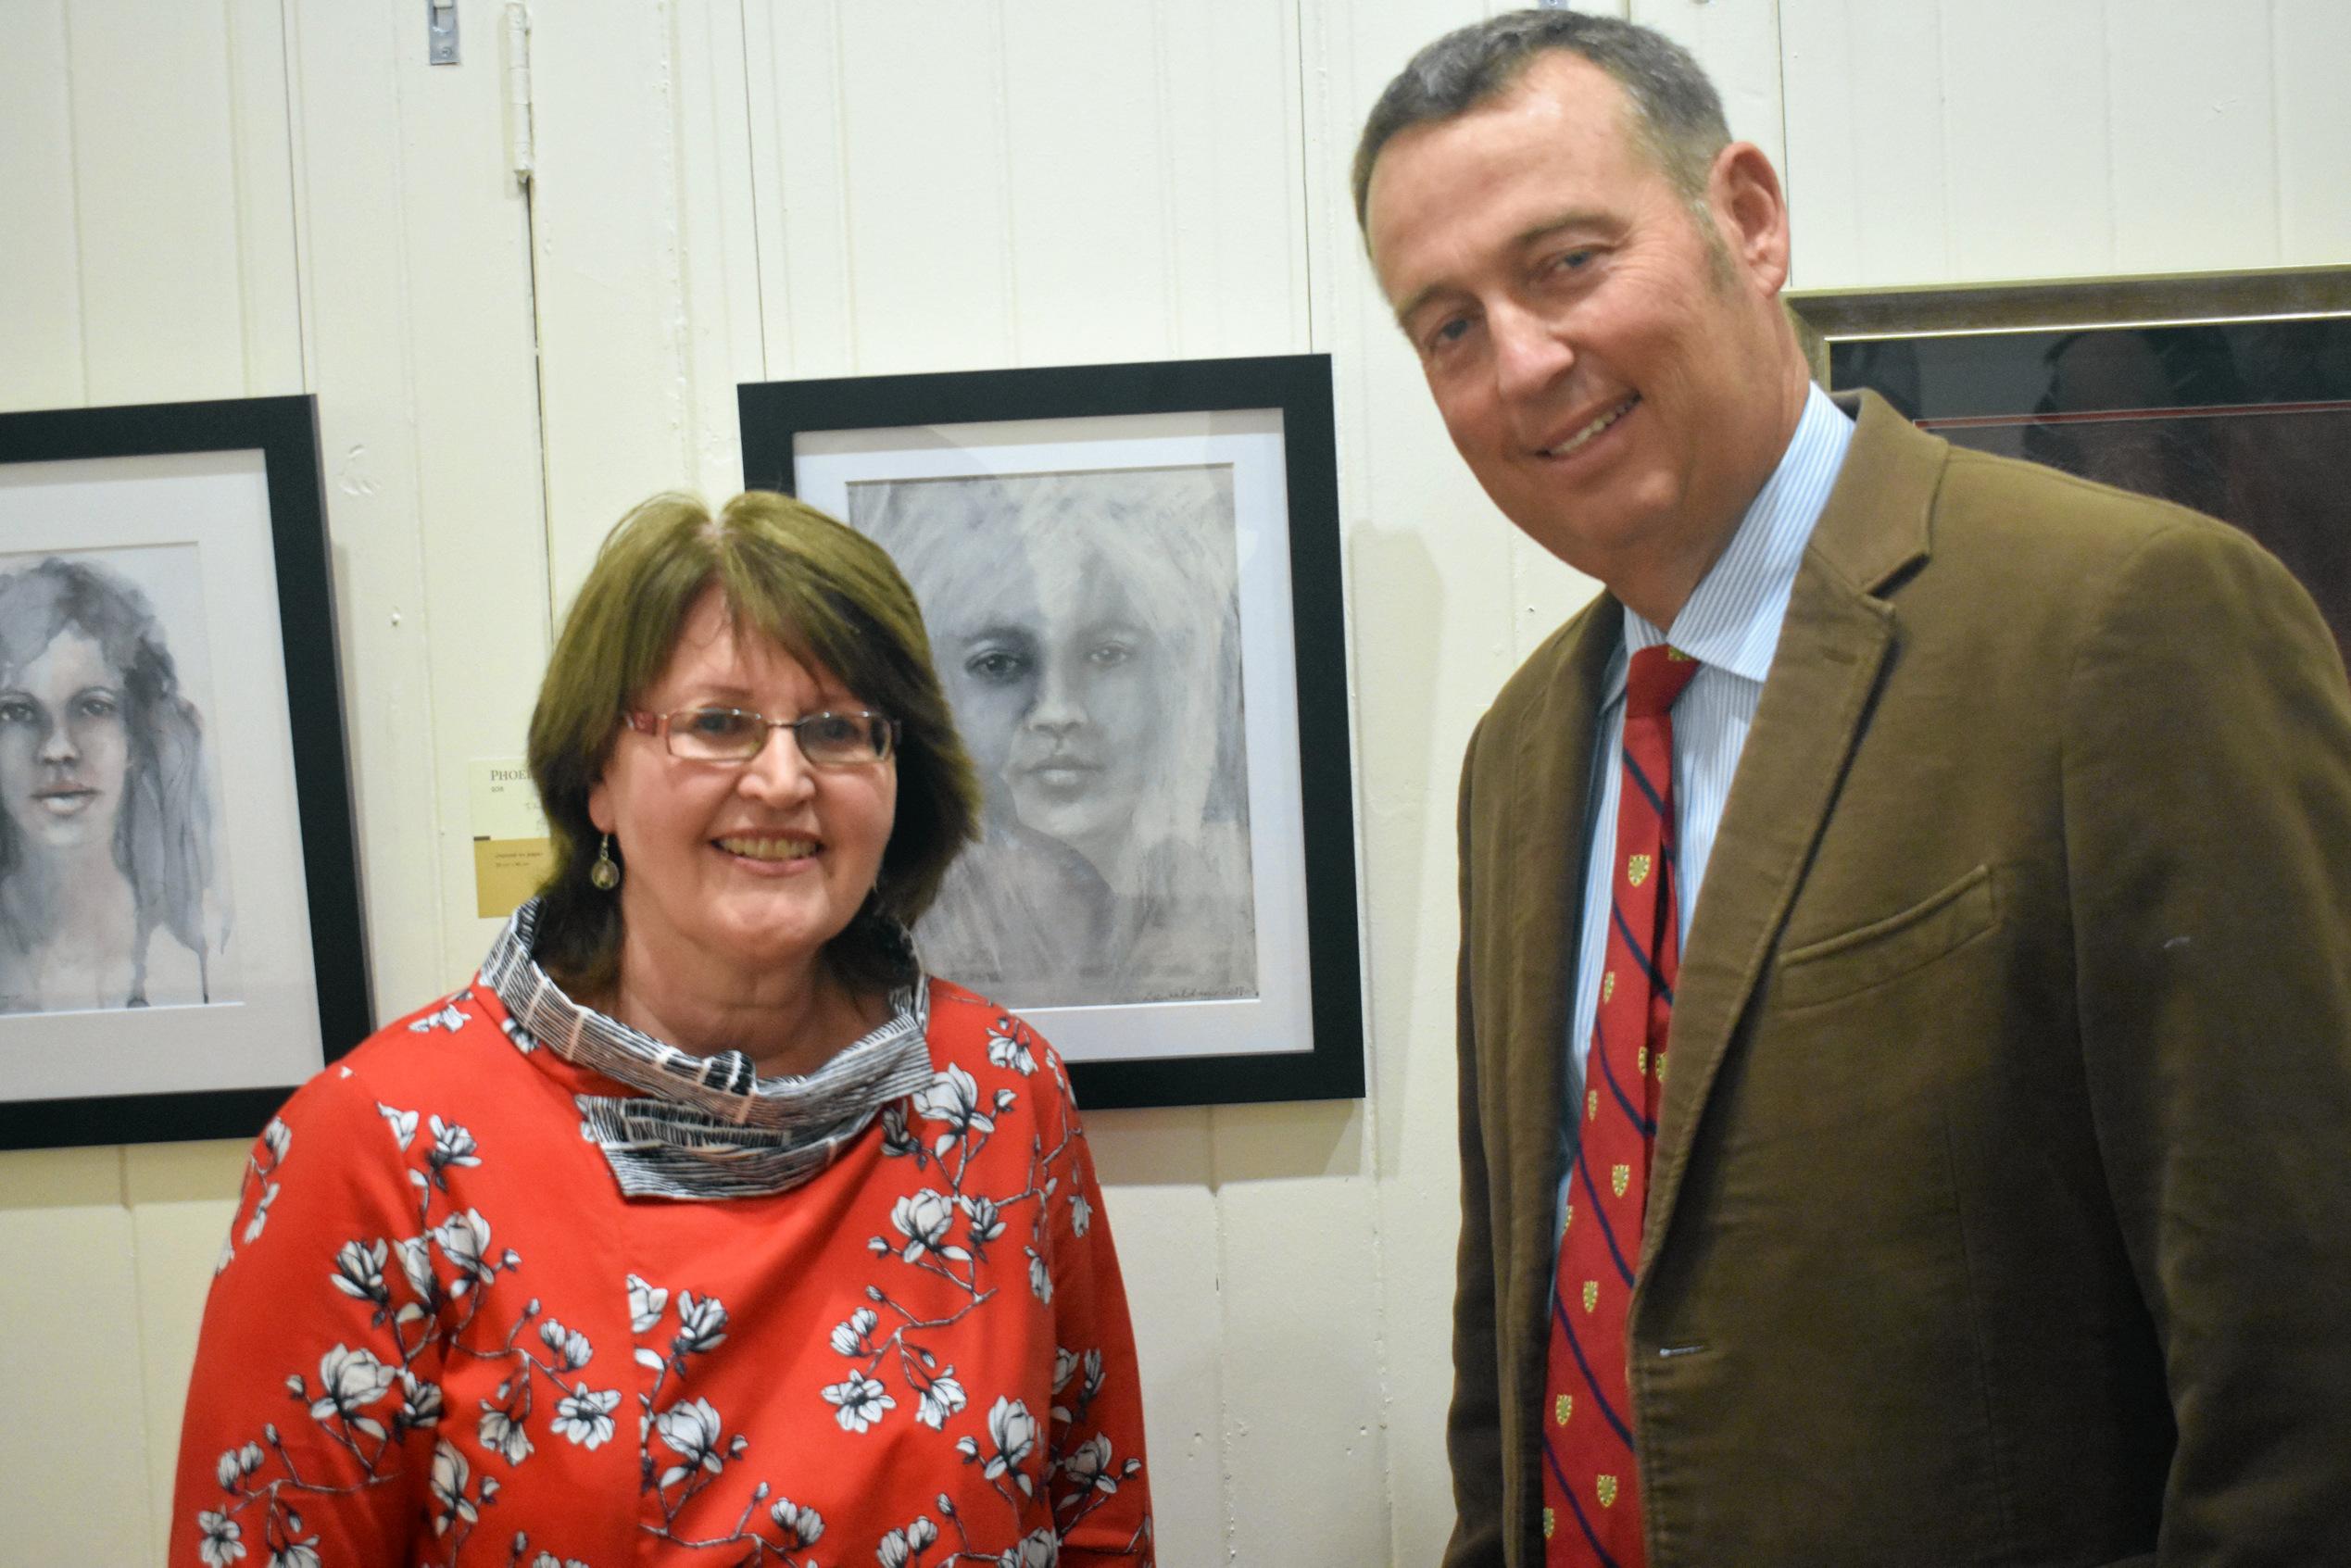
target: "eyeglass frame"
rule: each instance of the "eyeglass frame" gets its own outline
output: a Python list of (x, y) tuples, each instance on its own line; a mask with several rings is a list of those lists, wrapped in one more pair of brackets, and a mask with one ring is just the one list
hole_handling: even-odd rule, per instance
[[(703, 704), (658, 713), (640, 709), (622, 710), (621, 717), (624, 727), (635, 733), (660, 736), (666, 753), (674, 759), (712, 766), (743, 766), (756, 759), (766, 747), (769, 738), (778, 730), (790, 730), (794, 745), (805, 763), (811, 768), (831, 769), (867, 766), (886, 761), (896, 754), (902, 726), (897, 719), (872, 709), (838, 710), (823, 709), (789, 720), (772, 719), (758, 710), (720, 704)], [(756, 720), (766, 730), (753, 748), (739, 757), (692, 757), (675, 752), (670, 723), (678, 715), (723, 712)], [(873, 757), (829, 762), (811, 757), (801, 740), (800, 726), (826, 719), (858, 719), (880, 725), (884, 749)]]

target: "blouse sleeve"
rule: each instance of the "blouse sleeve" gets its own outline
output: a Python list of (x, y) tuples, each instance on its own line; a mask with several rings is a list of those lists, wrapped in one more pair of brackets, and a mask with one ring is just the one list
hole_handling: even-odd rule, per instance
[(1046, 1053), (1066, 1133), (1057, 1185), (1048, 1196), (1047, 1229), (1056, 1351), (1047, 1482), (1059, 1534), (1061, 1568), (1114, 1564), (1150, 1568), (1154, 1555), (1141, 1400), (1134, 1341), (1125, 1293), (1089, 1151), (1058, 1054)]
[(380, 1110), (356, 1079), (335, 1066), (296, 1094), (254, 1145), (241, 1199), (208, 1295), (182, 1426), (167, 1559), (173, 1568), (224, 1568), (232, 1562), (405, 1563), (433, 1482), (441, 1398), (434, 1313), (440, 1294), (421, 1218), (433, 1170), (421, 1158), (413, 1169), (404, 1151), (434, 1141), (417, 1137), (412, 1114)]

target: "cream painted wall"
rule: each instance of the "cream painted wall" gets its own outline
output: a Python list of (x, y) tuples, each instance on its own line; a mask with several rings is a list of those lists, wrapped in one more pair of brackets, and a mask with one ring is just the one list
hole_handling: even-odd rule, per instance
[[(1364, 108), (1414, 46), (1485, 8), (1467, 0), (963, 0), (913, 10), (859, 0), (572, 0), (535, 7), (531, 97), (539, 175), (528, 203), (511, 179), (499, 7), (460, 0), (464, 65), (425, 66), (422, 6), (253, 0), (132, 9), (94, 0), (0, 0), (0, 408), (313, 391), (320, 399), (378, 1011), (395, 1013), (464, 975), (488, 934), (471, 910), (465, 763), (516, 749), (550, 623), (612, 517), (653, 488), (737, 483), (736, 381), (1162, 357), (1329, 351), (1337, 367), (1372, 1083), (1362, 1103), (1100, 1113), (1092, 1126), (1137, 1308), (1164, 1561), (1173, 1565), (1430, 1562), (1450, 1523), (1441, 1440), (1452, 1235), (1452, 773), (1468, 726), (1514, 663), (1590, 589), (1503, 525), (1455, 460), (1358, 255), (1343, 169)], [(2351, 14), (2325, 0), (1629, 0), (1628, 13), (1688, 41), (1722, 82), (1734, 127), (1781, 160), (1796, 211), (1802, 287), (2351, 259), (2351, 116), (2322, 68), (2351, 56)], [(0, 1537), (0, 1564), (159, 1562), (181, 1390), (243, 1148), (223, 1143), (0, 1154), (1, 1473), (10, 1498), (77, 1502), (19, 1510)]]

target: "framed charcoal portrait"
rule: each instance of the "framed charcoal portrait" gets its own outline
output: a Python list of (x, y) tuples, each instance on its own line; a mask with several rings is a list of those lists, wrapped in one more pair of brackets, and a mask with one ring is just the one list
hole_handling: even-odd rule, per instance
[(1352, 796), (1328, 358), (1303, 356), (772, 383), (739, 388), (747, 484), (788, 491), (864, 532), (892, 553), (921, 601), (936, 662), (985, 790), (984, 827), (914, 932), (924, 966), (1030, 1017), (1069, 1061), (1081, 1101), (1091, 1108), (1357, 1097), (1364, 1086)]
[(0, 414), (0, 1148), (253, 1136), (291, 1090), (371, 1027), (313, 404), (306, 396)]
[(1811, 339), (1816, 373), (1833, 390), (1871, 387), (1914, 420), (1960, 445), (2043, 462), (2075, 474), (2171, 500), (2231, 522), (2251, 533), (2296, 574), (2351, 657), (2351, 486), (2344, 481), (2344, 454), (2351, 449), (2351, 269), (2314, 269), (1964, 289), (1794, 295), (1789, 304)]

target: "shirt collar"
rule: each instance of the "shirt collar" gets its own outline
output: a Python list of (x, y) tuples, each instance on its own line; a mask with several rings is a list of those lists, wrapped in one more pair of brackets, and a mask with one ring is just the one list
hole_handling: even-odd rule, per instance
[(1708, 666), (1760, 684), (1768, 673), (1792, 584), (1813, 529), (1826, 505), (1855, 427), (1817, 385), (1812, 385), (1792, 439), (1779, 464), (1749, 506), (1730, 542), (1676, 617), (1669, 635), (1627, 607), (1624, 617), (1624, 641), (1609, 672), (1605, 696), (1611, 703), (1621, 697), (1629, 654), (1665, 640)]

